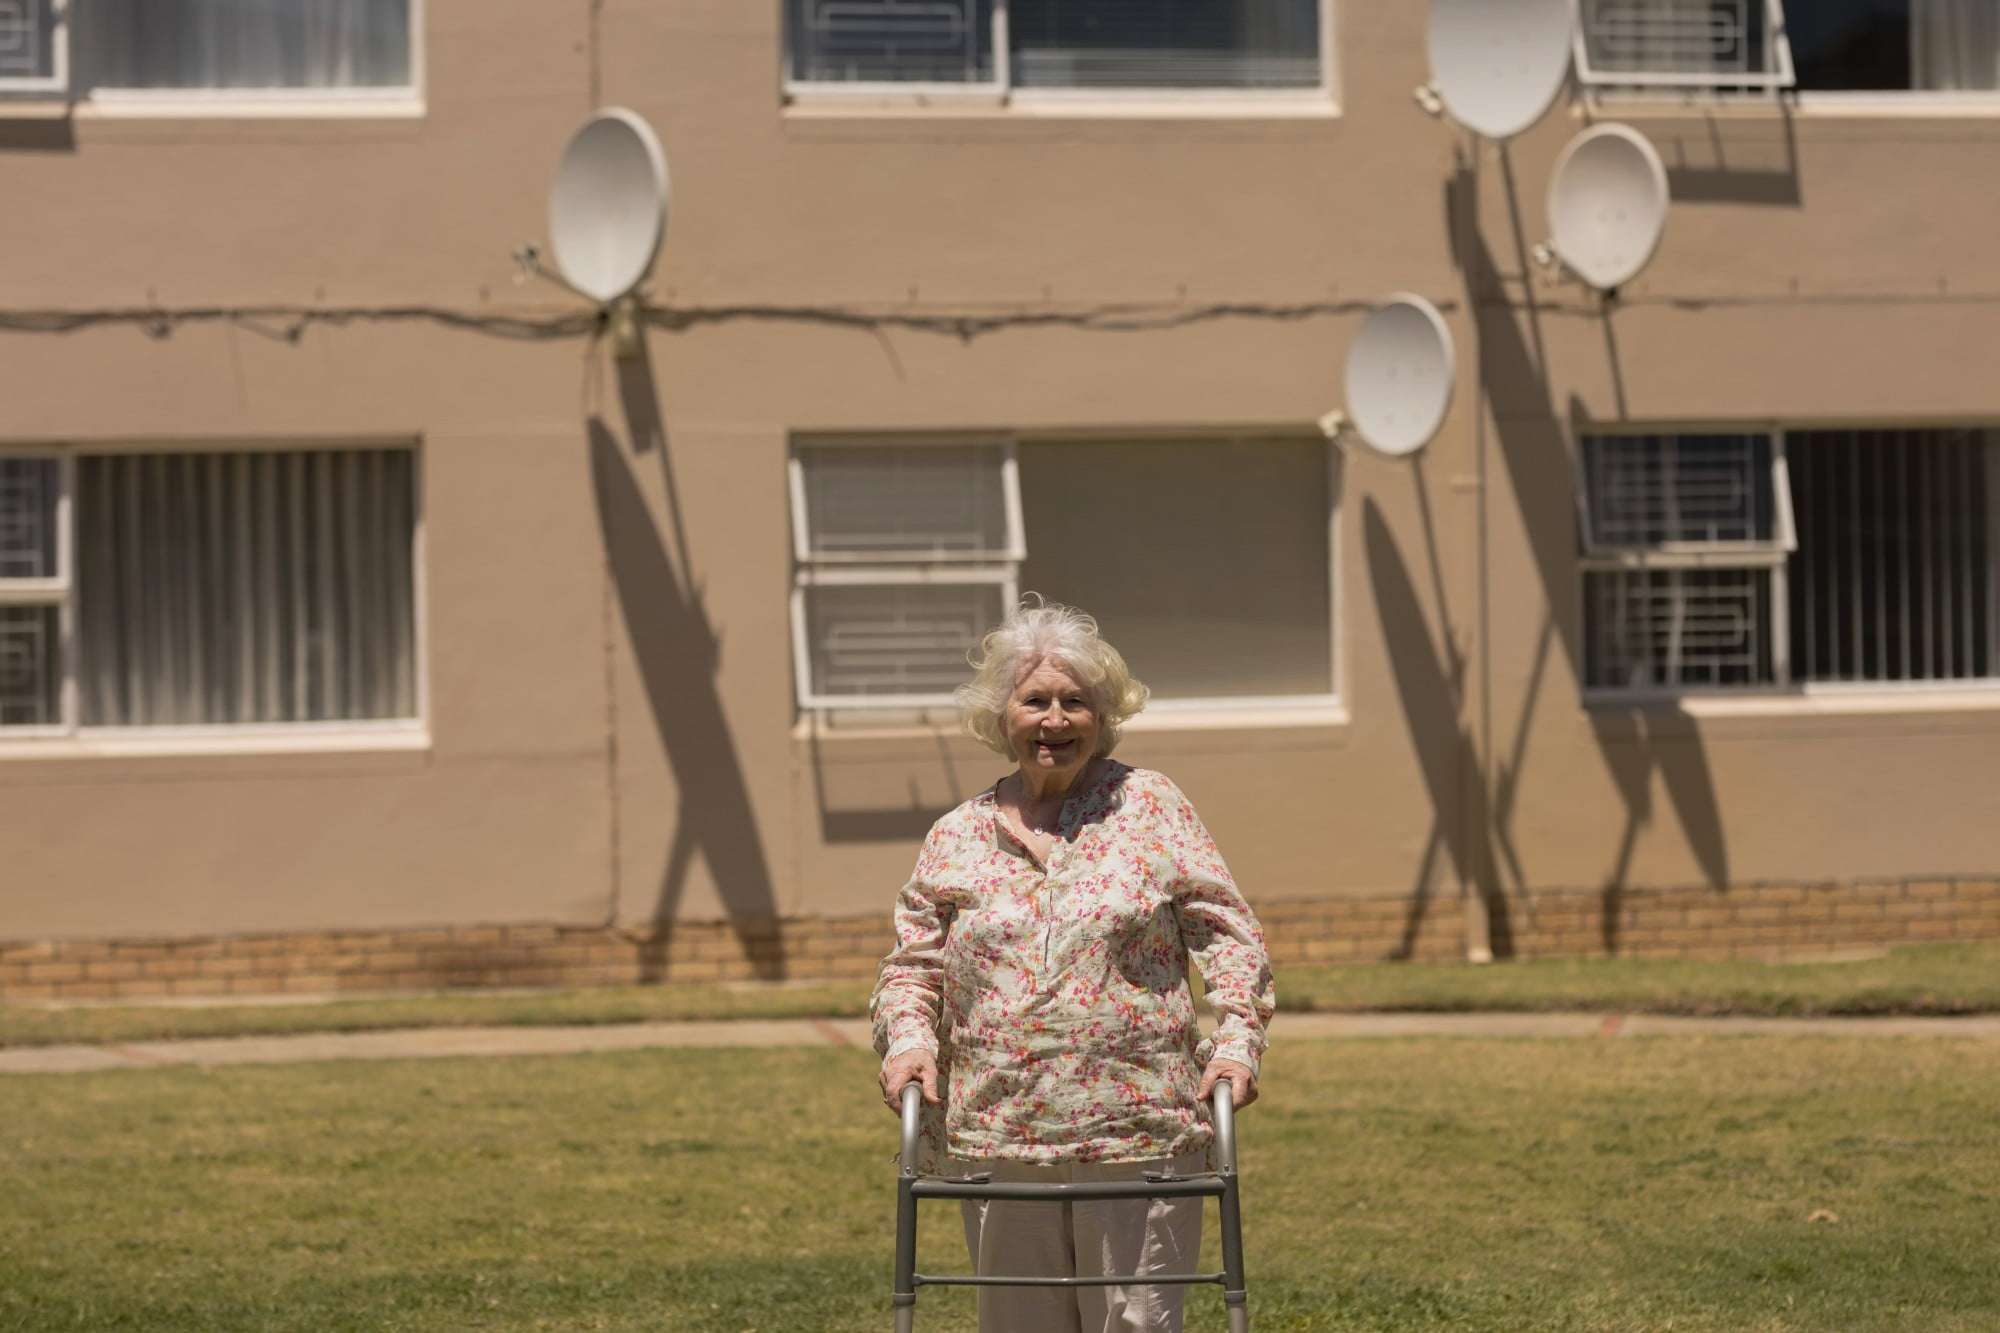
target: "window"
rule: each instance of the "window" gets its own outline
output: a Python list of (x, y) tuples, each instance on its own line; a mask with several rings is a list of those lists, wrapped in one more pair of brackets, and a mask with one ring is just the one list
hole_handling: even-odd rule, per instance
[(1586, 684), (1593, 689), (1634, 691), (1971, 681), (1994, 677), (1996, 630), (1988, 469), (1996, 439), (1987, 431), (1931, 429), (1587, 437), (1583, 442), (1584, 479)]
[(946, 704), (965, 675), (966, 653), (1015, 600), (1022, 549), (1020, 495), (1013, 448), (1004, 442), (887, 444), (816, 444), (800, 446), (791, 464), (795, 552), (799, 565), (793, 597), (795, 664), (801, 707), (922, 707)]
[(1321, 32), (1323, 0), (787, 0), (789, 79), (795, 85), (873, 85), (977, 88), (1003, 94), (1016, 90), (1316, 90), (1322, 86)]
[(1618, 87), (1691, 87), (1734, 91), (1793, 87), (1806, 92), (1990, 92), (2000, 89), (2000, 0), (1794, 0), (1789, 6), (1782, 0), (1582, 0), (1576, 66), (1585, 84)]
[(69, 518), (58, 460), (0, 456), (0, 727), (55, 727), (61, 722), (61, 669), (68, 587), (63, 530)]
[(1989, 469), (1995, 437), (1983, 431), (1876, 431), (1797, 432), (1789, 436), (1799, 529), (1799, 549), (1790, 562), (1792, 662), (1799, 679), (1870, 681), (1970, 680), (1993, 676), (1995, 628)]
[(0, 459), (0, 728), (63, 732), (74, 729), (342, 722), (412, 718), (417, 714), (415, 597), (416, 461), (408, 449), (121, 454)]
[[(91, 95), (136, 93), (371, 96), (386, 93), (408, 95), (412, 89), (418, 0), (0, 0), (0, 91)], [(74, 47), (74, 77), (68, 59)]]
[(968, 674), (967, 655), (1025, 589), (1087, 609), (1130, 660), (1164, 710), (1227, 704), (1326, 704), (1334, 699), (1330, 453), (1323, 440), (1175, 441), (875, 444), (803, 443), (793, 462), (795, 539), (799, 561), (793, 620), (802, 708), (943, 708)]

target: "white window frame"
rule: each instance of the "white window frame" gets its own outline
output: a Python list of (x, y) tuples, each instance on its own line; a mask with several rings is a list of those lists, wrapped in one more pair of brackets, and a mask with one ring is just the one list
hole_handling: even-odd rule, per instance
[[(0, 455), (58, 461), (58, 579), (0, 581), (0, 605), (55, 605), (60, 596), (60, 725), (0, 727), (0, 761), (44, 757), (141, 757), (151, 755), (340, 752), (428, 749), (430, 742), (431, 705), (424, 449), (418, 437), (273, 440), (250, 440), (202, 442), (143, 440), (65, 447), (0, 444)], [(405, 718), (172, 725), (85, 726), (81, 722), (75, 620), (75, 478), (79, 457), (154, 452), (164, 448), (184, 453), (212, 453), (370, 449), (402, 449), (412, 456), (413, 516), (411, 558), (415, 715)]]
[[(887, 434), (880, 436), (813, 437), (795, 440), (787, 463), (795, 566), (790, 605), (795, 691), (798, 707), (805, 713), (919, 711), (953, 707), (951, 694), (825, 695), (815, 689), (806, 605), (807, 589), (818, 586), (903, 586), (919, 584), (994, 585), (1001, 589), (1004, 606), (1018, 602), (1018, 574), (1026, 549), (1016, 445), (1013, 437), (963, 436), (908, 438)], [(1000, 449), (1006, 544), (1001, 552), (936, 552), (928, 554), (848, 552), (816, 553), (812, 547), (807, 500), (804, 454), (811, 451), (880, 447), (885, 445), (950, 449)]]
[(878, 694), (865, 696), (823, 695), (814, 689), (806, 603), (807, 588), (821, 586), (900, 586), (924, 584), (992, 585), (1001, 588), (1003, 605), (1013, 605), (1018, 599), (1018, 566), (933, 566), (826, 569), (799, 569), (792, 592), (790, 610), (798, 704), (807, 712), (872, 712), (944, 709), (954, 706), (951, 694)]
[(55, 576), (35, 579), (0, 577), (0, 607), (57, 608), (58, 618), (58, 655), (57, 722), (51, 725), (0, 727), (0, 745), (9, 740), (60, 737), (74, 734), (78, 705), (74, 651), (75, 620), (73, 587), (75, 556), (73, 518), (74, 458), (51, 450), (0, 448), (0, 456), (55, 463), (57, 467)]
[[(925, 442), (888, 433), (878, 436), (797, 438), (788, 464), (796, 574), (789, 603), (797, 702), (802, 716), (817, 731), (831, 714), (922, 714), (956, 707), (950, 695), (821, 696), (811, 689), (811, 651), (805, 611), (805, 588), (820, 585), (878, 585), (927, 582), (994, 583), (1002, 587), (1006, 606), (1019, 603), (1019, 568), (1028, 555), (1017, 459), (1021, 436), (956, 438), (936, 442), (963, 445), (1004, 445), (1010, 548), (1005, 565), (977, 555), (923, 562), (857, 564), (868, 557), (813, 557), (807, 533), (802, 449)], [(1327, 691), (1293, 695), (1239, 695), (1154, 699), (1126, 725), (1128, 730), (1346, 723), (1339, 551), (1344, 453), (1335, 443), (1314, 438), (1323, 447), (1328, 503), (1327, 528), (1329, 675)], [(1181, 432), (1181, 437), (1216, 442), (1290, 438), (1219, 432)], [(1088, 448), (1092, 439), (1063, 435), (1033, 440)], [(1099, 433), (1093, 439), (1159, 438), (1158, 432)]]
[(62, 97), (68, 94), (70, 85), (69, 36), (69, 12), (71, 0), (51, 0), (51, 73), (44, 77), (26, 76), (0, 77), (0, 97)]
[(0, 80), (0, 100), (62, 98), (74, 114), (89, 117), (146, 119), (203, 118), (228, 119), (261, 118), (397, 119), (423, 116), (426, 108), (426, 19), (428, 0), (410, 0), (409, 83), (398, 86), (335, 88), (132, 88), (75, 86), (69, 54), (70, 8), (77, 4), (88, 4), (90, 0), (54, 0), (62, 17), (57, 35), (60, 78), (28, 82)]
[[(957, 113), (991, 111), (1027, 117), (1177, 117), (1326, 116), (1340, 113), (1336, 57), (1336, 0), (1316, 0), (1320, 8), (1320, 81), (1312, 88), (1272, 89), (1091, 88), (1019, 88), (1012, 86), (1008, 0), (993, 0), (993, 79), (979, 83), (858, 82), (798, 80), (790, 75), (790, 29), (781, 27), (781, 89), (787, 109), (809, 112), (863, 113), (886, 111)], [(781, 25), (789, 21), (781, 9)]]
[[(1581, 684), (1584, 706), (1694, 702), (1718, 713), (1754, 710), (1765, 704), (1805, 701), (1933, 698), (1971, 700), (1982, 706), (2000, 705), (2000, 676), (1908, 681), (1876, 680), (1816, 681), (1794, 679), (1791, 672), (1789, 558), (1798, 547), (1787, 460), (1790, 433), (1814, 430), (1921, 429), (1965, 423), (1845, 422), (1817, 426), (1775, 421), (1704, 422), (1591, 427), (1590, 436), (1638, 435), (1767, 434), (1771, 440), (1773, 491), (1773, 537), (1769, 542), (1667, 543), (1655, 546), (1610, 546), (1593, 544), (1580, 439), (1576, 446), (1578, 530), (1582, 552), (1578, 560), (1576, 619), (1580, 634), (1588, 627), (1585, 589), (1590, 572), (1719, 568), (1769, 569), (1771, 580), (1770, 632), (1773, 681), (1769, 684), (1630, 688)], [(1997, 540), (1988, 555), (1993, 596), (2000, 599), (2000, 485), (1988, 490), (1988, 530)], [(1991, 475), (2000, 482), (2000, 468)]]

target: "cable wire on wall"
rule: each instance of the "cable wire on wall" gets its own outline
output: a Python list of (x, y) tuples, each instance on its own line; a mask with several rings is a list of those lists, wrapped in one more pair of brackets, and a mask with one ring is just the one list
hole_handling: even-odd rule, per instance
[[(1097, 332), (1158, 332), (1229, 320), (1287, 323), (1366, 315), (1375, 305), (1366, 300), (1328, 300), (1315, 302), (1124, 303), (1033, 309), (900, 310), (847, 305), (750, 304), (717, 306), (640, 305), (640, 315), (647, 326), (673, 332), (738, 322), (801, 324), (874, 333), (899, 331), (951, 337), (965, 342), (1003, 332), (1055, 328)], [(515, 341), (558, 341), (599, 336), (608, 325), (607, 312), (595, 310), (504, 313), (428, 305), (316, 306), (276, 305), (107, 307), (84, 309), (0, 309), (0, 334), (70, 334), (106, 327), (134, 327), (152, 337), (166, 339), (183, 327), (221, 323), (285, 342), (297, 342), (314, 326), (340, 327), (372, 323), (422, 323)], [(1620, 294), (1615, 308), (1660, 307), (1693, 311), (1735, 307), (1858, 305), (2000, 304), (2000, 292), (1930, 291), (1912, 293)], [(1599, 317), (1606, 305), (1594, 299), (1480, 300), (1481, 308), (1510, 309), (1532, 304), (1542, 314)], [(1465, 303), (1444, 298), (1434, 303), (1445, 313), (1462, 309)]]

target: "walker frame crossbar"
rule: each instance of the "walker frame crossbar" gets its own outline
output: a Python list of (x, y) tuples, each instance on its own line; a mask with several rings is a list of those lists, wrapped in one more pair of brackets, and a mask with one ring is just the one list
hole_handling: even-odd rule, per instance
[[(899, 1160), (896, 1249), (893, 1295), (896, 1333), (912, 1333), (918, 1289), (924, 1286), (1019, 1286), (1073, 1288), (1119, 1285), (1217, 1285), (1223, 1288), (1230, 1333), (1246, 1333), (1249, 1327), (1243, 1261), (1232, 1086), (1227, 1079), (1218, 1082), (1212, 1102), (1216, 1171), (1192, 1174), (1146, 1173), (1141, 1180), (1059, 1183), (993, 1182), (990, 1173), (961, 1176), (921, 1176), (917, 1171), (921, 1088), (913, 1082), (901, 1091), (901, 1151)], [(954, 1275), (930, 1275), (916, 1272), (917, 1202), (925, 1199), (1066, 1201), (1135, 1198), (1212, 1197), (1219, 1199), (1223, 1272), (1207, 1273), (1101, 1275), (1086, 1277)]]

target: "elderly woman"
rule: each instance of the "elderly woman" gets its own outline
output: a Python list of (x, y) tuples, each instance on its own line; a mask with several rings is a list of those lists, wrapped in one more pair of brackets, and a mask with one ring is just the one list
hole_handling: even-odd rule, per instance
[[(1063, 1181), (1136, 1178), (1146, 1170), (1202, 1171), (1212, 1133), (1202, 1114), (1211, 1089), (1226, 1079), (1238, 1108), (1253, 1100), (1274, 988), (1260, 928), (1190, 802), (1166, 776), (1111, 760), (1122, 723), (1143, 708), (1148, 694), (1088, 615), (1061, 605), (1026, 604), (984, 638), (974, 680), (957, 693), (970, 732), (1018, 768), (936, 822), (895, 911), (896, 947), (884, 960), (871, 1002), (883, 1097), (893, 1110), (911, 1080), (924, 1090), (926, 1170), (948, 1155), (954, 1169), (990, 1171), (996, 1180)], [(1201, 1199), (1050, 1202), (978, 1201), (963, 1204), (968, 1244), (977, 1272), (1059, 1276), (1192, 1270), (1200, 1239)], [(1182, 1287), (979, 1288), (981, 1333), (1180, 1330)], [(1199, 1042), (1187, 976), (1192, 961), (1221, 1020), (1212, 1040)]]

